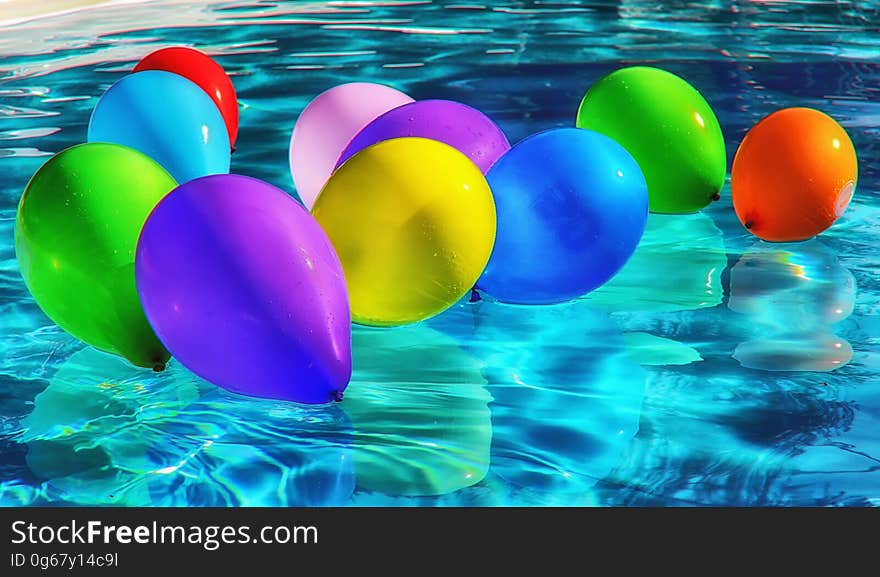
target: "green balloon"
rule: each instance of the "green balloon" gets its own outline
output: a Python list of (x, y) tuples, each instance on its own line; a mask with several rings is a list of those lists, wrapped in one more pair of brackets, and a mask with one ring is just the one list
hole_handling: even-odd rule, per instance
[(671, 73), (651, 67), (628, 67), (616, 71), (602, 78), (591, 87), (581, 102), (575, 126), (596, 131), (614, 139), (630, 152), (641, 168), (648, 186), (650, 211), (662, 213), (692, 213), (700, 210), (717, 198), (726, 177), (726, 154), (723, 135), (715, 114), (700, 93), (681, 78)]
[(27, 185), (19, 205), (15, 228), (16, 255), (25, 283), (41, 309), (65, 331), (96, 348), (122, 356), (135, 365), (162, 370), (170, 355), (156, 337), (145, 316), (136, 290), (134, 262), (136, 244), (145, 219), (162, 198), (176, 186), (176, 182), (159, 164), (135, 150), (115, 144), (90, 143), (75, 146), (56, 154), (40, 168)]

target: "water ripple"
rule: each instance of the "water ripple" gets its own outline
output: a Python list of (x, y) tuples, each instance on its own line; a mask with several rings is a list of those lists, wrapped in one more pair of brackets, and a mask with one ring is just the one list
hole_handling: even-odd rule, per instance
[(0, 131), (0, 140), (17, 140), (31, 138), (38, 138), (51, 135), (62, 130), (58, 127), (47, 127), (43, 128), (37, 128), (14, 130), (4, 131)]
[(9, 158), (16, 157), (31, 158), (51, 156), (53, 153), (33, 148), (25, 147), (27, 148), (0, 148), (0, 158)]

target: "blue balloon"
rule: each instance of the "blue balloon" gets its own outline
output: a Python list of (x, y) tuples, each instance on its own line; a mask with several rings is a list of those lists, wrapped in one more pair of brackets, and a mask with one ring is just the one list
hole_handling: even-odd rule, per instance
[(91, 116), (88, 129), (88, 141), (116, 143), (135, 149), (152, 158), (164, 167), (179, 184), (198, 177), (229, 172), (230, 162), (230, 147), (228, 133), (222, 116), (213, 101), (198, 85), (179, 75), (163, 71), (143, 71), (123, 77), (109, 88), (99, 100)]
[(497, 232), (493, 253), (476, 286), (501, 302), (528, 304), (548, 304), (566, 301), (583, 295), (600, 286), (616, 274), (634, 252), (646, 227), (648, 208), (647, 185), (638, 164), (624, 148), (612, 139), (593, 131), (573, 127), (545, 131), (526, 138), (501, 157), (486, 175), (494, 196), (497, 214)]

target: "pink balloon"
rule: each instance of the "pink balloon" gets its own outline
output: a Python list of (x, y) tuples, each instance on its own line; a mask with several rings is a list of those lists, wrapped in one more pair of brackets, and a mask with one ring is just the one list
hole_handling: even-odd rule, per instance
[(316, 198), (331, 175), (337, 162), (347, 145), (366, 125), (379, 116), (401, 105), (413, 102), (412, 98), (397, 90), (380, 84), (358, 82), (338, 85), (320, 94), (309, 103), (297, 120), (291, 138), (289, 156), (291, 173), (298, 194), (307, 209), (311, 210)]

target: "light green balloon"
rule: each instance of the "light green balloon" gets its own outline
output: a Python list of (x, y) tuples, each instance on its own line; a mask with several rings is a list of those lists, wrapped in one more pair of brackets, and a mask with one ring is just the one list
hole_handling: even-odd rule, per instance
[(65, 331), (92, 346), (121, 356), (138, 366), (162, 369), (170, 355), (157, 338), (146, 319), (136, 291), (134, 265), (136, 243), (146, 218), (162, 198), (176, 186), (176, 182), (159, 164), (135, 150), (115, 144), (90, 143), (72, 147), (55, 155), (40, 168), (28, 184), (19, 204), (15, 230), (16, 255), (25, 283), (41, 309)]
[(707, 102), (694, 87), (674, 74), (653, 67), (629, 67), (615, 71), (596, 82), (585, 95), (578, 109), (576, 127), (597, 131), (614, 139), (630, 152), (641, 168), (648, 186), (650, 211), (664, 213), (689, 213), (699, 211), (718, 196), (727, 172), (725, 143), (717, 118)]
[(353, 450), (357, 485), (360, 489), (398, 496), (422, 496), (447, 494), (481, 481), (488, 472), (492, 434), (491, 416), (488, 404), (491, 399), (476, 359), (460, 348), (453, 339), (421, 324), (391, 329), (355, 328), (352, 337), (353, 364), (355, 371), (341, 406), (351, 419), (354, 429)]

